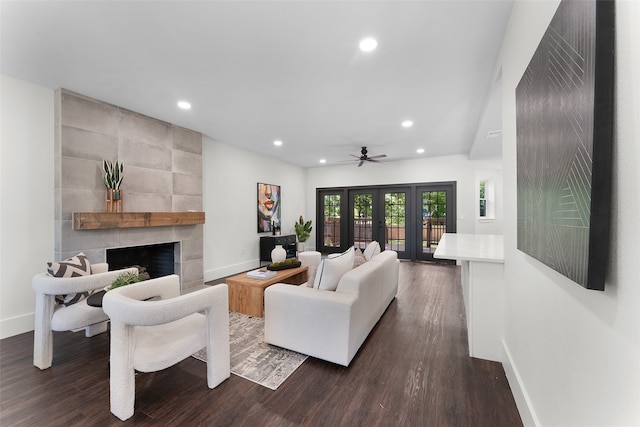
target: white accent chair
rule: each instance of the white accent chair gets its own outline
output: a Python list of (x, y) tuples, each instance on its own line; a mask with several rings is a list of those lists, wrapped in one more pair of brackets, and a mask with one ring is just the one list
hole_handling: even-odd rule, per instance
[(136, 268), (108, 271), (108, 263), (91, 264), (91, 275), (65, 278), (51, 276), (46, 273), (39, 273), (32, 278), (32, 286), (36, 294), (35, 312), (33, 364), (41, 370), (51, 367), (53, 358), (53, 331), (61, 331), (85, 329), (85, 337), (91, 337), (106, 331), (109, 318), (101, 308), (88, 306), (86, 299), (69, 306), (64, 306), (56, 303), (55, 296), (60, 295), (80, 293), (96, 290), (100, 290), (109, 285), (121, 274), (125, 272), (137, 272)]
[(207, 351), (207, 386), (212, 389), (230, 377), (230, 360), (228, 288), (226, 284), (219, 284), (180, 296), (180, 283), (178, 275), (170, 275), (121, 287), (107, 292), (103, 300), (103, 308), (111, 320), (110, 387), (110, 407), (113, 414), (123, 421), (133, 416), (135, 396), (135, 371), (152, 372), (170, 367), (205, 347)]

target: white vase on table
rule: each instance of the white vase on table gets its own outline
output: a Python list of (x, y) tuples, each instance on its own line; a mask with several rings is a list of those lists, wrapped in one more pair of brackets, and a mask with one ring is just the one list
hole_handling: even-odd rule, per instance
[(274, 249), (271, 252), (271, 259), (273, 263), (285, 261), (287, 253), (285, 249), (284, 249), (282, 245), (276, 245)]

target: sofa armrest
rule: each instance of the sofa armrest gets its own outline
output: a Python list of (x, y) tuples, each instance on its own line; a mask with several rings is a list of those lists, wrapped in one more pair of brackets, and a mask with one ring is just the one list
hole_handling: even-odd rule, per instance
[(311, 288), (281, 284), (275, 284), (265, 289), (265, 341), (288, 349), (343, 365), (347, 366), (350, 361), (348, 352), (349, 346), (352, 307), (357, 300), (357, 295), (328, 291), (323, 291)]

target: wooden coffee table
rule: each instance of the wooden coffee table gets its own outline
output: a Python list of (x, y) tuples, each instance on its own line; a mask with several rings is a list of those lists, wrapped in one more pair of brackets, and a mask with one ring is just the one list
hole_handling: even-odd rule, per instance
[(264, 317), (264, 291), (267, 287), (276, 283), (284, 283), (298, 285), (305, 283), (308, 279), (308, 266), (303, 266), (299, 267), (277, 271), (275, 276), (271, 278), (262, 280), (249, 278), (245, 272), (225, 279), (229, 289), (229, 308), (231, 311), (238, 312), (253, 316), (260, 317)]

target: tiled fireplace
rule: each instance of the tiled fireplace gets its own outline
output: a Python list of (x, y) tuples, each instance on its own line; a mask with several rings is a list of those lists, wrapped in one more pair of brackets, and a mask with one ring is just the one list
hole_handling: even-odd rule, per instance
[(105, 191), (102, 169), (102, 159), (121, 161), (124, 165), (124, 178), (122, 186), (124, 212), (175, 212), (202, 211), (202, 134), (65, 90), (61, 89), (56, 92), (55, 200), (55, 256), (58, 261), (83, 251), (93, 263), (107, 261), (107, 250), (163, 244), (172, 245), (174, 260), (166, 260), (180, 276), (183, 290), (203, 284), (203, 225), (173, 225), (152, 227), (108, 228), (89, 230), (78, 230), (73, 227), (73, 212), (103, 212)]

